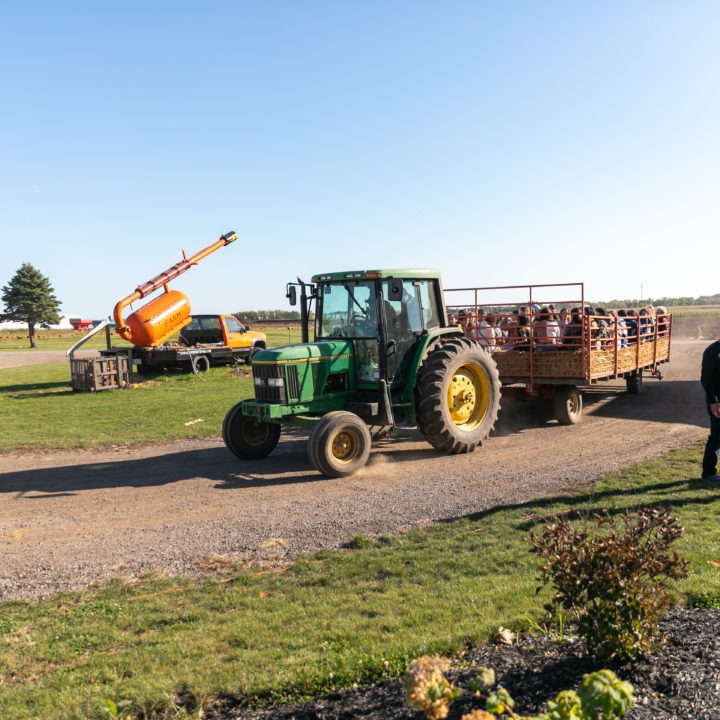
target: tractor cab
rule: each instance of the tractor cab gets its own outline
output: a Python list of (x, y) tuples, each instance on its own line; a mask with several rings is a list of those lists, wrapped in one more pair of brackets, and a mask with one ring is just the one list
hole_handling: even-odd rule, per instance
[(395, 271), (352, 273), (340, 273), (314, 276), (314, 296), (316, 300), (315, 340), (346, 338), (354, 344), (355, 380), (359, 387), (383, 380), (391, 387), (399, 387), (408, 380), (410, 368), (420, 339), (445, 323), (439, 275), (436, 271), (422, 270), (405, 271), (400, 275)]

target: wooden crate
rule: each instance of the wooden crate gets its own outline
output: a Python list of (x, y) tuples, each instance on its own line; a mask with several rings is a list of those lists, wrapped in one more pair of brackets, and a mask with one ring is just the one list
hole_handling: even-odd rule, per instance
[(94, 392), (102, 390), (129, 386), (128, 359), (126, 352), (113, 357), (85, 359), (71, 359), (71, 383), (74, 391)]

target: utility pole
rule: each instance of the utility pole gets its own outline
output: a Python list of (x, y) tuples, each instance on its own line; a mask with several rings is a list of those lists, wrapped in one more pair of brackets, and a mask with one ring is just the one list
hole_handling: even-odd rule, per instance
[(643, 297), (643, 285), (644, 284), (640, 283), (640, 301), (642, 301)]

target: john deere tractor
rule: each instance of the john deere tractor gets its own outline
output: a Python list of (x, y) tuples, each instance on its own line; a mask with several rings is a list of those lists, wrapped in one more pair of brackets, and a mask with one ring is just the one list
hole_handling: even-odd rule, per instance
[[(313, 467), (330, 477), (351, 475), (366, 464), (373, 439), (380, 437), (396, 426), (416, 426), (431, 445), (441, 452), (454, 453), (472, 452), (491, 432), (499, 410), (500, 383), (496, 366), (490, 355), (477, 343), (464, 337), (460, 328), (448, 325), (439, 271), (412, 269), (331, 273), (314, 276), (311, 283), (288, 283), (287, 296), (294, 306), (300, 289), (303, 343), (260, 351), (252, 359), (255, 398), (241, 401), (229, 410), (223, 424), (223, 439), (230, 450), (242, 460), (266, 457), (277, 445), (283, 425), (311, 427), (307, 452)], [(315, 301), (314, 342), (309, 342), (309, 306)]]

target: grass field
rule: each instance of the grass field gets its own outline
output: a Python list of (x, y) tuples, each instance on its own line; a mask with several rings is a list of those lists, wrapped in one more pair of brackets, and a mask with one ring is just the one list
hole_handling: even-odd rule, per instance
[[(516, 630), (528, 629), (528, 618), (541, 622), (549, 588), (536, 595), (538, 561), (525, 539), (550, 516), (570, 510), (621, 512), (625, 508), (670, 506), (686, 531), (674, 549), (689, 562), (689, 576), (677, 585), (681, 599), (718, 591), (720, 548), (720, 494), (695, 482), (701, 449), (698, 445), (604, 478), (592, 489), (571, 497), (553, 497), (519, 506), (502, 508), (377, 541), (356, 538), (351, 549), (304, 556), (282, 572), (235, 568), (225, 577), (200, 582), (176, 578), (147, 577), (134, 584), (116, 581), (78, 593), (64, 593), (36, 603), (0, 603), (0, 705), (6, 718), (106, 718), (108, 699), (127, 712), (169, 712), (162, 718), (199, 717), (202, 704), (219, 693), (234, 693), (252, 704), (301, 698), (400, 673), (411, 658), (427, 653), (457, 654), (467, 643), (483, 642), (501, 625)], [(169, 710), (177, 698), (185, 698), (184, 709)]]
[[(253, 395), (251, 369), (247, 366), (212, 368), (196, 377), (192, 374), (159, 374), (148, 380), (133, 376), (138, 381), (129, 389), (115, 389), (94, 393), (75, 392), (71, 389), (69, 363), (65, 361), (0, 370), (0, 414), (3, 418), (3, 431), (0, 435), (0, 453), (22, 448), (58, 448), (89, 447), (219, 435), (226, 412), (236, 403)], [(201, 420), (190, 425), (185, 423)]]
[[(0, 370), (0, 413), (3, 419), (3, 431), (0, 435), (0, 453), (16, 449), (90, 447), (117, 444), (212, 436), (220, 434), (224, 415), (236, 402), (254, 396), (250, 367), (243, 365), (236, 367), (220, 366), (200, 375), (165, 373), (145, 377), (134, 375), (131, 389), (116, 389), (93, 393), (72, 392), (69, 360)], [(269, 346), (300, 342), (300, 330), (274, 327), (267, 331)], [(67, 334), (63, 337), (47, 338), (39, 343), (39, 350), (67, 350), (77, 339)], [(88, 345), (104, 346), (102, 338), (92, 338)]]

